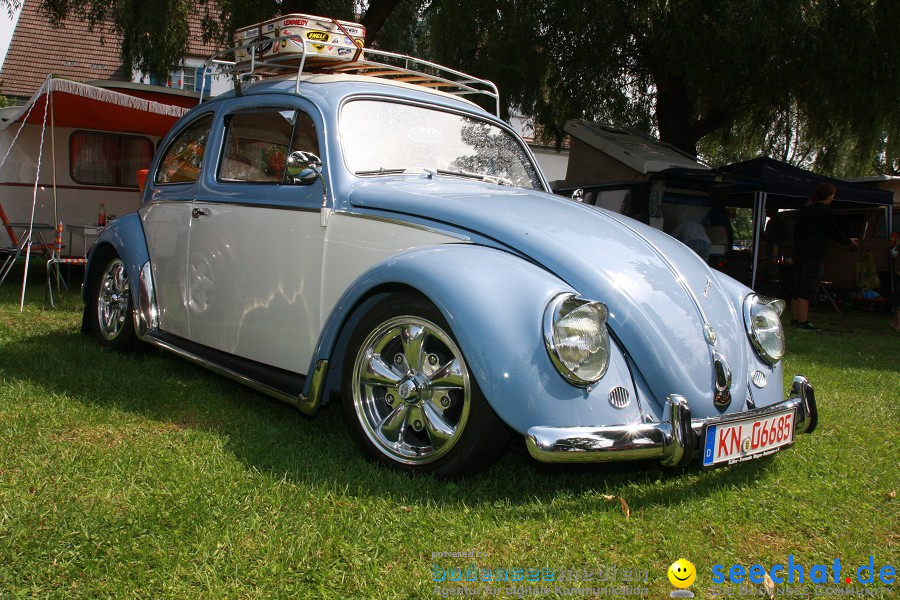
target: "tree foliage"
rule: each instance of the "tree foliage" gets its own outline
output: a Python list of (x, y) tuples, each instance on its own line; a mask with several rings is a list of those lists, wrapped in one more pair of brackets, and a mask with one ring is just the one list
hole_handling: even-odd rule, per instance
[[(396, 38), (398, 29), (407, 31), (417, 19), (420, 3), (416, 0), (266, 0), (129, 0), (40, 0), (53, 25), (62, 25), (66, 18), (78, 18), (88, 22), (93, 29), (110, 21), (118, 34), (122, 35), (122, 62), (146, 74), (162, 78), (188, 54), (190, 36), (199, 34), (189, 28), (189, 16), (199, 17), (202, 24), (202, 34), (204, 41), (213, 41), (223, 48), (231, 45), (232, 35), (236, 29), (283, 14), (294, 13), (321, 14), (349, 20), (359, 20), (367, 29), (366, 44), (375, 45), (380, 33)], [(10, 10), (22, 0), (0, 0)], [(389, 15), (394, 21), (387, 25)], [(407, 22), (399, 24), (405, 18)]]
[[(40, 0), (55, 23), (72, 14), (96, 24), (110, 16), (123, 37), (122, 60), (144, 72), (162, 76), (185, 55), (189, 36), (188, 15), (201, 15), (205, 39), (226, 44), (235, 28), (294, 11), (360, 20), (367, 28), (367, 45), (414, 54), (493, 80), (502, 92), (504, 111), (513, 108), (528, 116), (548, 139), (562, 140), (565, 121), (575, 118), (613, 121), (658, 134), (662, 140), (718, 164), (765, 154), (830, 174), (900, 173), (900, 46), (894, 40), (894, 29), (900, 20), (900, 2), (893, 0), (598, 0), (587, 2), (560, 0), (162, 0)], [(0, 0), (9, 9), (21, 0)]]
[(760, 153), (826, 174), (842, 176), (882, 173), (900, 175), (900, 113), (897, 99), (900, 94), (900, 48), (890, 39), (895, 23), (900, 22), (900, 4), (891, 1), (849, 0), (816, 3), (817, 13), (809, 13), (810, 33), (803, 49), (804, 65), (791, 81), (789, 96), (758, 107), (705, 138), (701, 144), (701, 152), (718, 164), (752, 158)]
[(748, 158), (764, 152), (833, 173), (878, 167), (897, 167), (898, 112), (900, 50), (889, 32), (900, 20), (900, 4), (894, 0), (604, 0), (576, 3), (563, 0), (515, 0), (499, 3), (470, 0), (436, 0), (429, 6), (425, 50), (439, 60), (494, 79), (507, 99), (535, 121), (550, 138), (560, 139), (565, 121), (573, 118), (609, 120), (657, 132), (661, 139), (695, 155), (700, 149), (711, 158)]

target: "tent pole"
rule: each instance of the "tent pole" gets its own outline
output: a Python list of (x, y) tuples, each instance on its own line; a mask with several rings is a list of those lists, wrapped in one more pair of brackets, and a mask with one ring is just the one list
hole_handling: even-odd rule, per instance
[(759, 249), (763, 223), (764, 225), (765, 208), (767, 197), (767, 192), (757, 191), (754, 194), (753, 246), (752, 251), (752, 263), (751, 288), (756, 289), (756, 282), (758, 265)]
[(892, 300), (895, 293), (895, 282), (894, 263), (900, 259), (894, 258), (891, 254), (891, 237), (893, 230), (893, 201), (892, 203), (885, 206), (885, 234), (888, 245), (888, 261), (889, 281), (891, 296)]
[[(49, 98), (45, 104), (36, 170), (35, 181), (33, 189), (33, 199), (32, 208), (26, 242), (26, 259), (24, 271), (20, 302), (20, 312), (24, 312), (24, 302), (27, 283), (27, 278), (31, 252), (30, 252), (33, 239), (34, 220), (41, 165), (42, 161), (44, 141), (44, 136), (46, 128), (49, 105)], [(50, 79), (52, 75), (48, 75), (41, 89), (50, 88)]]
[[(54, 219), (53, 223), (54, 229), (54, 246), (52, 252), (62, 251), (56, 248), (56, 229), (59, 222), (57, 192), (56, 169), (55, 138), (55, 122), (54, 99), (52, 80), (51, 85), (48, 91), (48, 97), (50, 105), (51, 145), (51, 163), (52, 187), (54, 214)], [(56, 276), (57, 294), (61, 288), (60, 278), (61, 276), (59, 267), (57, 263)]]

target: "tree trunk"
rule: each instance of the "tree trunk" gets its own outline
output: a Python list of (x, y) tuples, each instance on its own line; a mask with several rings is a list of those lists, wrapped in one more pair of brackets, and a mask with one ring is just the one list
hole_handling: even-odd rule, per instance
[(388, 17), (394, 9), (400, 2), (400, 0), (371, 0), (368, 4), (368, 8), (361, 22), (366, 28), (365, 47), (372, 47), (373, 43)]
[(686, 86), (682, 78), (656, 78), (656, 117), (661, 141), (668, 143), (685, 152), (696, 157), (698, 138), (692, 128), (692, 109)]

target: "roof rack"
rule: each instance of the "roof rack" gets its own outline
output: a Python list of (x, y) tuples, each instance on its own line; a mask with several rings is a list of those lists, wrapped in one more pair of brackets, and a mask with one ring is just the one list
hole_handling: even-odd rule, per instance
[[(406, 55), (359, 47), (349, 61), (327, 58), (307, 51), (306, 44), (300, 35), (290, 34), (275, 37), (259, 39), (245, 46), (238, 46), (217, 52), (204, 63), (203, 83), (205, 87), (206, 75), (214, 72), (232, 76), (238, 90), (243, 82), (254, 82), (271, 76), (295, 75), (296, 82), (295, 93), (300, 94), (300, 78), (303, 73), (328, 74), (344, 74), (368, 76), (417, 85), (459, 96), (480, 95), (493, 99), (496, 116), (500, 117), (500, 103), (498, 89), (494, 83), (438, 64)], [(277, 43), (283, 40), (293, 40), (298, 48), (296, 52), (275, 57), (264, 57), (265, 46)], [(237, 61), (238, 51), (247, 56), (246, 60)], [(205, 90), (201, 89), (201, 99)]]

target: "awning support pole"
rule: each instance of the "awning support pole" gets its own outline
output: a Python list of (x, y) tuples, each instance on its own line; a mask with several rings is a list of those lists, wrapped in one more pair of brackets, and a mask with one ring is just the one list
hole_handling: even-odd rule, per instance
[(754, 196), (753, 241), (752, 254), (752, 263), (751, 288), (755, 289), (758, 265), (759, 249), (765, 217), (765, 207), (767, 199), (767, 193), (762, 191), (755, 191)]
[[(20, 302), (20, 312), (24, 312), (24, 303), (31, 248), (34, 237), (33, 233), (34, 227), (34, 219), (36, 208), (36, 203), (42, 159), (44, 142), (44, 136), (46, 128), (49, 105), (49, 98), (45, 105), (41, 134), (34, 186), (33, 189), (33, 199), (31, 215), (25, 243), (26, 247), (26, 259), (24, 271)], [(47, 77), (42, 87), (46, 87), (49, 92), (52, 87), (52, 74)]]

